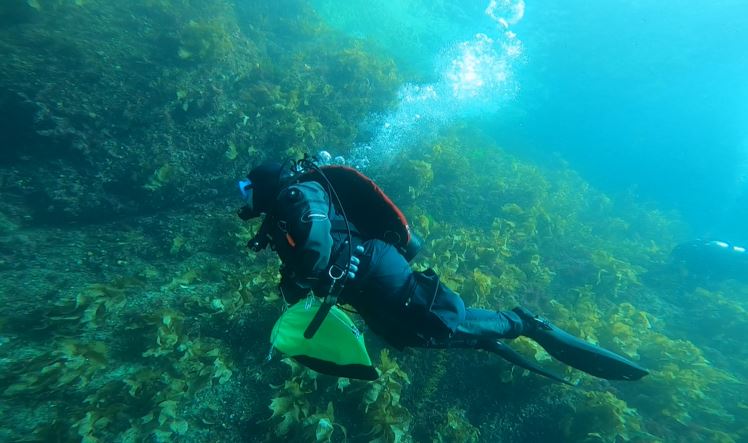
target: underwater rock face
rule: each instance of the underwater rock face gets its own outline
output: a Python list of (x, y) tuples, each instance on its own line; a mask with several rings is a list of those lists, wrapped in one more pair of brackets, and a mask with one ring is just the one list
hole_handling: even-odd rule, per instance
[[(11, 9), (26, 18), (7, 22), (0, 28), (2, 65), (0, 69), (0, 108), (3, 150), (0, 154), (3, 193), (13, 197), (11, 212), (26, 212), (25, 224), (91, 223), (234, 196), (232, 178), (245, 174), (249, 164), (265, 157), (282, 158), (327, 145), (350, 145), (357, 132), (355, 122), (362, 115), (385, 107), (396, 91), (397, 75), (392, 62), (369, 54), (359, 44), (341, 39), (329, 43), (313, 15), (297, 16), (299, 39), (279, 53), (271, 39), (285, 31), (284, 23), (262, 22), (269, 6), (245, 1), (238, 5), (220, 0), (201, 2), (166, 2), (145, 0), (126, 2), (40, 0), (14, 3)], [(289, 8), (304, 11), (304, 3), (289, 2)]]

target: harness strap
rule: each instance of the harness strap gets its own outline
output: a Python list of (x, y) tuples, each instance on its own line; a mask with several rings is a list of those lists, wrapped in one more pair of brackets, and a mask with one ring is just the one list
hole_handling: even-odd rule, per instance
[[(348, 233), (347, 227), (345, 222), (342, 218), (338, 216), (338, 217), (330, 217), (331, 228), (331, 232), (336, 233)], [(353, 223), (349, 222), (348, 226), (350, 230), (351, 235), (363, 238), (363, 236)]]
[(312, 339), (331, 310), (337, 303), (337, 295), (331, 293), (326, 296), (316, 313), (304, 332), (304, 337), (307, 339)]
[[(320, 307), (304, 333), (305, 338), (310, 339), (314, 336), (333, 306), (337, 304), (339, 297), (343, 290), (347, 281), (348, 268), (350, 264), (351, 258), (348, 254), (349, 248), (348, 241), (344, 241), (338, 247), (328, 269), (327, 274), (330, 284)], [(350, 249), (355, 249), (359, 243), (357, 237), (352, 236), (353, 244)]]

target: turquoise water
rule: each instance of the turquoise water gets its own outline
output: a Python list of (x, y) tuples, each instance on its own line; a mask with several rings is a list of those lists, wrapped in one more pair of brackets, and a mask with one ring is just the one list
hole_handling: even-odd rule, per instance
[[(745, 218), (746, 187), (745, 178), (748, 171), (747, 86), (748, 56), (743, 48), (748, 35), (745, 19), (748, 7), (741, 1), (651, 2), (620, 1), (599, 3), (576, 1), (524, 2), (522, 18), (510, 26), (521, 43), (521, 54), (507, 60), (507, 67), (486, 64), (486, 71), (510, 73), (506, 85), (487, 85), (462, 107), (451, 103), (439, 110), (455, 118), (481, 116), (500, 144), (520, 154), (540, 159), (549, 152), (558, 152), (595, 185), (614, 194), (633, 189), (641, 198), (654, 200), (663, 207), (677, 208), (687, 215), (702, 236), (727, 236), (735, 241), (748, 241), (741, 219)], [(473, 1), (455, 2), (382, 1), (348, 2), (343, 6), (337, 2), (315, 1), (315, 5), (329, 23), (351, 35), (372, 38), (418, 78), (440, 79), (460, 55), (454, 53), (459, 45), (475, 41), (475, 34), (482, 33), (496, 41), (490, 51), (505, 57), (503, 30), (485, 11), (490, 2)], [(509, 15), (521, 2), (499, 1), (494, 16)]]
[[(748, 246), (748, 146), (747, 81), (748, 3), (740, 1), (611, 2), (491, 0), (451, 1), (215, 0), (3, 0), (0, 11), (0, 441), (53, 442), (537, 442), (748, 442), (748, 407), (744, 395), (748, 374), (748, 264), (743, 246)], [(246, 248), (260, 224), (238, 220), (236, 183), (258, 162), (302, 157), (322, 150), (373, 177), (405, 214), (425, 246), (412, 265), (420, 270), (431, 267), (468, 305), (495, 310), (524, 305), (570, 332), (633, 359), (652, 373), (638, 382), (603, 381), (560, 364), (530, 339), (506, 340), (519, 353), (576, 384), (574, 388), (554, 383), (480, 351), (390, 349), (353, 314), (381, 378), (371, 383), (313, 373), (270, 350), (269, 335), (284, 306), (278, 295), (279, 261), (273, 252), (250, 253)], [(724, 243), (685, 243), (700, 238)]]

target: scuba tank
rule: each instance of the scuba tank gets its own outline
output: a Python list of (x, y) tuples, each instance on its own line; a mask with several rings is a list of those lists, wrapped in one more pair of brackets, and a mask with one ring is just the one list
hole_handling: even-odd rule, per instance
[(391, 244), (410, 262), (418, 253), (422, 247), (422, 242), (412, 231), (404, 214), (374, 181), (354, 168), (338, 165), (319, 166), (306, 158), (296, 163), (298, 177), (296, 182), (316, 181), (326, 187), (334, 202), (349, 222), (355, 226), (364, 238), (381, 240)]

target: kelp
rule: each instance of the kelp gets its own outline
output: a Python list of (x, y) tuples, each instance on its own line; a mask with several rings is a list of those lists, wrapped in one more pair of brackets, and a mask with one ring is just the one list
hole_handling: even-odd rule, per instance
[(434, 432), (433, 442), (438, 443), (456, 442), (475, 443), (478, 441), (480, 434), (479, 429), (472, 425), (465, 417), (465, 411), (455, 408), (451, 408), (447, 411), (445, 419)]
[[(669, 247), (657, 241), (665, 236), (616, 244), (588, 225), (605, 224), (607, 210), (614, 216), (615, 202), (605, 203), (607, 209), (591, 208), (584, 200), (566, 201), (552, 190), (569, 186), (554, 181), (570, 179), (565, 173), (546, 176), (497, 152), (496, 164), (504, 168), (485, 178), (479, 175), (452, 178), (457, 196), (462, 197), (461, 182), (468, 181), (466, 188), (481, 189), (496, 180), (495, 174), (507, 174), (503, 189), (517, 201), (502, 199), (491, 213), (460, 225), (440, 213), (439, 195), (431, 195), (423, 185), (420, 197), (404, 208), (427, 243), (415, 266), (435, 268), (447, 285), (460, 292), (468, 303), (490, 309), (505, 309), (521, 303), (541, 313), (571, 333), (636, 359), (653, 371), (645, 380), (606, 393), (594, 379), (557, 363), (533, 341), (520, 338), (510, 344), (528, 357), (580, 383), (581, 392), (549, 386), (551, 394), (573, 406), (550, 410), (557, 415), (553, 435), (563, 441), (668, 441), (687, 428), (696, 437), (737, 441), (747, 432), (738, 425), (746, 413), (732, 393), (740, 390), (739, 365), (719, 369), (706, 355), (720, 352), (683, 337), (670, 335), (675, 314), (668, 314), (666, 299), (646, 305), (654, 296), (648, 293), (647, 265)], [(52, 334), (60, 351), (50, 351), (40, 345), (24, 367), (5, 367), (3, 397), (16, 400), (52, 393), (61, 401), (72, 392), (81, 390), (83, 403), (66, 421), (65, 429), (83, 439), (175, 438), (215, 427), (214, 409), (202, 418), (191, 405), (201, 394), (239, 386), (265, 385), (278, 369), (245, 377), (248, 370), (225, 331), (247, 323), (249, 316), (261, 316), (269, 329), (277, 300), (278, 264), (273, 255), (238, 256), (232, 264), (201, 251), (190, 239), (211, 222), (223, 227), (221, 251), (240, 251), (257, 230), (257, 224), (236, 225), (208, 215), (180, 228), (164, 230), (162, 259), (174, 261), (167, 272), (147, 267), (135, 277), (88, 285), (43, 309), (43, 321), (36, 325), (37, 333)], [(452, 390), (451, 376), (468, 376), (472, 369), (459, 363), (459, 353), (453, 350), (427, 360), (433, 365), (423, 369), (417, 354), (397, 362), (386, 352), (379, 355), (380, 379), (369, 383), (329, 380), (295, 364), (286, 380), (265, 392), (271, 397), (243, 400), (257, 411), (269, 403), (272, 412), (252, 425), (266, 423), (268, 439), (290, 437), (316, 441), (335, 441), (358, 434), (377, 441), (406, 441), (412, 437), (440, 440), (486, 441), (485, 425), (463, 410), (469, 394)], [(714, 329), (724, 320), (725, 341), (740, 350), (739, 334), (746, 322), (745, 307), (720, 290), (696, 287), (681, 297), (710, 307), (693, 313), (695, 319)], [(548, 382), (517, 368), (502, 364), (489, 380), (476, 379), (475, 383), (542, 389)], [(426, 415), (419, 405), (444, 406), (437, 427), (427, 431), (416, 425)], [(386, 178), (382, 184), (396, 201), (412, 196), (415, 181), (388, 185)], [(432, 171), (425, 183), (439, 183), (438, 166), (412, 163), (413, 171)], [(98, 341), (79, 334), (109, 330), (110, 325), (118, 325), (119, 337), (99, 336)], [(50, 424), (38, 427), (39, 434), (61, 432)], [(121, 380), (112, 378), (109, 370), (125, 367)], [(426, 375), (409, 391), (412, 374)], [(521, 190), (541, 178), (540, 190)], [(143, 235), (127, 234), (128, 241), (144, 242)], [(5, 323), (5, 327), (18, 332), (19, 323)], [(440, 151), (448, 150), (450, 142), (441, 140)], [(617, 229), (637, 229), (633, 221)], [(140, 303), (149, 297), (153, 302), (144, 309)], [(474, 158), (485, 162), (488, 153)], [(125, 424), (115, 417), (129, 417)]]
[(291, 376), (280, 385), (274, 387), (278, 392), (271, 400), (269, 407), (272, 412), (270, 419), (280, 420), (274, 425), (274, 431), (277, 436), (285, 436), (291, 432), (293, 427), (300, 428), (312, 415), (310, 400), (307, 395), (317, 390), (317, 374), (310, 370), (289, 359), (284, 359), (283, 362), (290, 366), (292, 371)]
[[(565, 441), (584, 442), (588, 443), (601, 442), (631, 441), (636, 438), (639, 442), (643, 436), (641, 430), (640, 418), (636, 410), (628, 406), (625, 402), (609, 392), (591, 391), (580, 395), (574, 405), (574, 413), (562, 419), (561, 425)], [(657, 441), (653, 438), (648, 441)]]
[[(472, 304), (483, 307), (507, 307), (519, 303), (530, 305), (570, 332), (590, 341), (638, 359), (653, 369), (653, 375), (643, 381), (653, 393), (625, 403), (614, 395), (599, 396), (588, 406), (609, 418), (583, 421), (566, 420), (566, 438), (570, 441), (612, 441), (621, 437), (658, 441), (640, 417), (660, 416), (659, 422), (671, 421), (671, 435), (660, 434), (659, 440), (677, 435), (678, 424), (693, 423), (690, 409), (700, 410), (699, 421), (713, 426), (703, 426), (699, 432), (706, 437), (735, 419), (733, 413), (713, 402), (702, 399), (717, 397), (716, 386), (726, 386), (739, 380), (700, 357), (702, 352), (689, 341), (668, 338), (666, 325), (654, 315), (640, 308), (649, 300), (660, 313), (664, 302), (643, 297), (647, 290), (643, 277), (650, 265), (667, 261), (668, 242), (677, 232), (676, 223), (656, 211), (633, 207), (627, 201), (624, 209), (641, 214), (643, 222), (639, 224), (617, 213), (616, 202), (594, 191), (568, 170), (540, 173), (539, 169), (521, 166), (496, 154), (488, 164), (494, 165), (490, 175), (467, 174), (451, 188), (450, 202), (463, 199), (467, 201), (500, 189), (501, 199), (490, 204), (500, 216), (476, 228), (457, 228), (434, 215), (455, 213), (440, 208), (441, 194), (424, 195), (418, 200), (416, 226), (427, 227), (428, 248), (419, 261), (424, 267), (433, 265)], [(516, 340), (515, 347), (529, 356), (547, 365), (549, 357), (530, 341)], [(439, 158), (427, 146), (421, 154), (431, 162), (420, 170), (438, 171)], [(569, 375), (591, 386), (591, 379), (565, 368)], [(399, 188), (402, 196), (413, 196), (413, 184)], [(459, 149), (465, 160), (471, 155), (453, 139), (452, 149)], [(636, 232), (637, 238), (614, 243), (621, 235)], [(745, 321), (727, 321), (738, 329), (745, 328)], [(713, 302), (729, 306), (721, 296), (715, 296)], [(440, 182), (441, 177), (435, 172), (429, 181)], [(441, 142), (438, 150), (449, 149), (450, 144)], [(483, 153), (481, 163), (492, 155)], [(656, 349), (661, 352), (657, 358), (651, 353)], [(513, 380), (510, 371), (503, 380)], [(577, 429), (583, 422), (589, 429)], [(727, 388), (721, 395), (730, 396)]]
[(366, 420), (371, 427), (369, 434), (375, 442), (390, 443), (409, 442), (411, 437), (409, 431), (412, 419), (411, 412), (401, 404), (401, 399), (404, 385), (409, 384), (410, 380), (408, 376), (400, 367), (396, 361), (389, 356), (389, 352), (385, 349), (380, 354), (380, 360), (378, 370), (379, 376), (377, 380), (370, 382), (364, 395), (362, 404), (366, 416)]
[[(4, 401), (0, 438), (10, 441), (239, 441), (247, 437), (312, 441), (527, 441), (532, 438), (569, 442), (742, 441), (748, 439), (748, 408), (742, 397), (748, 358), (745, 341), (748, 288), (736, 282), (685, 282), (668, 265), (668, 253), (685, 231), (676, 216), (641, 205), (631, 195), (614, 199), (594, 189), (563, 161), (546, 168), (522, 159), (466, 128), (447, 128), (438, 138), (409, 145), (392, 165), (372, 172), (426, 242), (414, 265), (419, 269), (430, 267), (471, 305), (496, 310), (524, 304), (577, 336), (629, 356), (653, 372), (641, 382), (606, 384), (556, 362), (534, 342), (522, 337), (510, 343), (518, 352), (580, 383), (577, 389), (561, 387), (485, 355), (451, 350), (378, 355), (380, 379), (367, 383), (321, 376), (290, 361), (261, 364), (269, 346), (267, 334), (280, 311), (278, 261), (272, 253), (248, 254), (244, 245), (257, 233), (258, 221), (239, 223), (221, 197), (227, 174), (244, 175), (248, 164), (328, 147), (349, 148), (362, 134), (357, 122), (392, 105), (401, 79), (394, 63), (367, 42), (341, 38), (323, 25), (305, 2), (143, 1), (118, 3), (43, 0), (2, 4), (0, 9), (26, 28), (3, 43), (9, 50), (1, 77), (60, 138), (44, 138), (29, 151), (31, 171), (14, 155), (14, 169), (2, 177), (4, 196), (0, 235), (19, 252), (2, 254), (3, 271), (14, 269), (13, 257), (30, 257), (28, 268), (87, 269), (84, 279), (68, 289), (29, 278), (3, 279), (4, 295), (28, 283), (42, 289), (24, 306), (5, 304), (0, 312), (0, 396)], [(84, 245), (87, 259), (75, 261), (56, 251), (55, 244), (73, 243), (62, 230), (54, 243), (27, 230), (48, 207), (54, 217), (75, 221), (118, 219), (105, 227), (118, 235)], [(97, 40), (95, 29), (115, 16), (140, 25), (114, 45)], [(99, 96), (74, 88), (87, 73), (71, 67), (71, 60), (97, 74)], [(42, 44), (38, 53), (14, 47), (14, 38)], [(523, 432), (518, 421), (540, 422), (540, 410), (547, 420), (543, 427)], [(33, 92), (54, 82), (72, 87), (45, 89), (50, 98), (38, 97)], [(159, 216), (146, 220), (121, 216), (159, 210)], [(10, 76), (13, 66), (37, 66), (36, 70)], [(33, 194), (38, 207), (13, 206)], [(55, 156), (59, 148), (75, 157), (71, 164)], [(67, 39), (55, 40), (50, 31), (70, 31)], [(78, 229), (94, 238), (99, 231), (84, 225)], [(33, 249), (38, 256), (21, 250), (37, 242), (46, 246)], [(529, 419), (514, 411), (536, 411)]]

